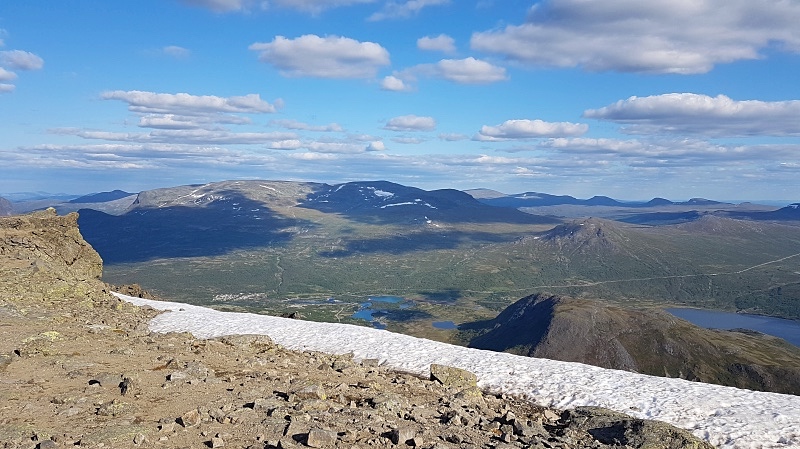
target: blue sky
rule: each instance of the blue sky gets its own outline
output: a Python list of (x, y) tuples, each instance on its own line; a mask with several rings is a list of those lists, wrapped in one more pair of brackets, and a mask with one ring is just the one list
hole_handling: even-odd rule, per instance
[(800, 200), (800, 2), (789, 0), (524, 0), (144, 0), (115, 2), (27, 0), (0, 4), (0, 194), (25, 191), (88, 193), (120, 188), (129, 191), (230, 179), (270, 179), (329, 182), (382, 179), (423, 188), (490, 188), (509, 193), (536, 191), (585, 197), (600, 194), (622, 199), (686, 198)]

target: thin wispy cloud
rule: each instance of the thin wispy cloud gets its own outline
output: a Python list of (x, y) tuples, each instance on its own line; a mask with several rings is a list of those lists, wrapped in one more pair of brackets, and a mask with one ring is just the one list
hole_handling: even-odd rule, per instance
[(412, 115), (401, 116), (395, 117), (387, 121), (384, 129), (395, 131), (433, 131), (436, 127), (436, 121), (433, 117), (429, 117)]
[(449, 4), (451, 0), (413, 0), (399, 1), (391, 0), (386, 2), (382, 10), (371, 15), (368, 19), (370, 21), (379, 21), (389, 19), (403, 19), (408, 18), (420, 13), (421, 10), (430, 6), (440, 6)]
[(191, 50), (178, 46), (174, 45), (170, 45), (162, 48), (162, 53), (167, 56), (177, 59), (185, 59), (191, 56)]

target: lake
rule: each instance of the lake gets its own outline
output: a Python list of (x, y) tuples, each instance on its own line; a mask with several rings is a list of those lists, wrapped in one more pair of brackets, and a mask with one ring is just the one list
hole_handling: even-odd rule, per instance
[(403, 309), (408, 308), (411, 304), (402, 303), (406, 300), (401, 297), (385, 295), (379, 296), (369, 296), (367, 302), (361, 303), (358, 310), (351, 316), (354, 318), (369, 321), (372, 326), (379, 329), (386, 329), (386, 325), (375, 318), (387, 315), (387, 310), (376, 309), (375, 307), (376, 303), (395, 304), (399, 304), (399, 308)]
[(678, 317), (686, 320), (698, 326), (709, 328), (730, 330), (731, 329), (747, 329), (756, 331), (781, 338), (794, 345), (800, 347), (800, 321), (746, 314), (687, 308), (670, 308), (665, 310)]

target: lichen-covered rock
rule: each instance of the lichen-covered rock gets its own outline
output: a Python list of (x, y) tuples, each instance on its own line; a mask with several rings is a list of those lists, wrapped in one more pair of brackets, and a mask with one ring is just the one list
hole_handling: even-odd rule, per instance
[(477, 386), (477, 379), (476, 375), (466, 370), (448, 366), (436, 364), (430, 364), (431, 380), (435, 380), (447, 387), (454, 387), (460, 389), (469, 389)]
[(102, 260), (99, 255), (81, 236), (77, 223), (77, 212), (59, 217), (53, 208), (27, 215), (0, 217), (0, 299), (18, 302), (28, 300), (49, 301), (66, 299), (85, 303), (88, 308), (99, 298), (105, 300), (112, 299), (100, 279), (102, 272)]

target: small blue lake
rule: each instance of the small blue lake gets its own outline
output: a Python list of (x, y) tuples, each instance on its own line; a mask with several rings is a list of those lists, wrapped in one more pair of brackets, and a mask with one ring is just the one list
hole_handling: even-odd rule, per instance
[(433, 327), (438, 329), (449, 330), (456, 329), (459, 327), (452, 321), (436, 321), (432, 323)]
[(670, 308), (665, 310), (678, 317), (686, 320), (700, 327), (726, 330), (735, 329), (746, 329), (756, 331), (781, 338), (792, 344), (800, 347), (800, 321), (754, 315), (687, 308)]
[(404, 302), (405, 298), (394, 296), (383, 295), (381, 296), (370, 296), (366, 302), (360, 303), (359, 308), (351, 317), (368, 321), (373, 327), (384, 330), (387, 326), (376, 319), (387, 314), (388, 311), (380, 308), (380, 303), (403, 309), (410, 307), (412, 305)]

